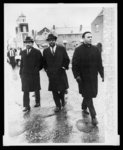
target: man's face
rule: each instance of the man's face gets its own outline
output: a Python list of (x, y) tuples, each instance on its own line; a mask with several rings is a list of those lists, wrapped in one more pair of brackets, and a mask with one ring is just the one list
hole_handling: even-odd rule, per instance
[(26, 42), (28, 43), (24, 43), (26, 44), (26, 48), (29, 49), (33, 46), (33, 43), (31, 42)]
[(92, 40), (92, 34), (91, 33), (87, 33), (87, 35), (86, 33), (84, 39), (83, 37), (84, 43), (89, 44), (91, 44)]
[(50, 46), (53, 47), (55, 46), (56, 42), (56, 40), (55, 39), (51, 39), (48, 41)]

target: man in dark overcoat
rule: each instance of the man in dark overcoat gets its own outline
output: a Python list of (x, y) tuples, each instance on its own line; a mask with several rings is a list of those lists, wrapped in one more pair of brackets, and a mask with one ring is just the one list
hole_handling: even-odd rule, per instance
[(65, 106), (65, 102), (64, 97), (66, 89), (68, 89), (69, 86), (68, 83), (67, 75), (65, 70), (69, 68), (68, 67), (70, 62), (70, 60), (66, 51), (65, 47), (64, 47), (60, 45), (56, 44), (57, 36), (56, 37), (53, 33), (49, 34), (47, 40), (49, 43), (49, 47), (45, 49), (44, 48), (43, 55), (44, 63), (44, 67), (49, 79), (49, 91), (52, 91), (53, 96), (55, 104), (56, 105), (55, 112), (59, 112), (61, 109), (61, 108)]
[(21, 57), (20, 72), (19, 72), (21, 77), (22, 85), (22, 91), (24, 92), (23, 99), (23, 106), (26, 108), (22, 111), (29, 111), (30, 109), (30, 105), (29, 92), (35, 92), (36, 103), (35, 107), (41, 106), (40, 105), (40, 88), (41, 90), (40, 81), (40, 76), (39, 72), (43, 67), (43, 58), (41, 52), (33, 47), (33, 42), (34, 42), (32, 38), (27, 36), (24, 42), (26, 45), (26, 49), (21, 52)]
[[(97, 47), (92, 45), (91, 43), (92, 41), (92, 36), (91, 32), (84, 32), (82, 36), (83, 40), (83, 44), (76, 48), (72, 59), (72, 68), (73, 74), (78, 83), (79, 89), (79, 93), (83, 95), (82, 109), (84, 113), (89, 114), (90, 111), (90, 113), (92, 120), (92, 124), (95, 125), (98, 123), (96, 116), (96, 112), (93, 103), (92, 98), (94, 98), (97, 96), (98, 86), (98, 72), (102, 78), (102, 81), (104, 81), (104, 72), (102, 64), (102, 60), (101, 55)], [(89, 109), (89, 113), (88, 111), (87, 113), (87, 108)]]

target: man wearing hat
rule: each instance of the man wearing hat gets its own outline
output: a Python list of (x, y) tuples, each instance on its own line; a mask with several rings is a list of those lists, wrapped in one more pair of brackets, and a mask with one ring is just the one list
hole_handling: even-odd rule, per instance
[(49, 47), (45, 49), (44, 49), (43, 53), (44, 63), (44, 67), (49, 79), (49, 91), (52, 91), (53, 96), (55, 104), (56, 105), (55, 112), (59, 112), (65, 105), (65, 102), (64, 97), (66, 89), (68, 89), (68, 82), (67, 75), (65, 70), (68, 69), (68, 68), (70, 61), (67, 53), (65, 47), (61, 46), (56, 44), (57, 37), (53, 34), (51, 34), (53, 33), (49, 34), (47, 40), (49, 44)]
[(24, 42), (26, 45), (26, 49), (22, 51), (21, 55), (21, 59), (20, 72), (19, 72), (21, 77), (22, 85), (22, 91), (24, 92), (23, 97), (23, 106), (26, 108), (22, 111), (29, 111), (30, 109), (30, 105), (29, 92), (35, 92), (36, 103), (35, 107), (39, 107), (40, 105), (40, 88), (41, 90), (40, 83), (40, 76), (39, 72), (43, 67), (43, 58), (41, 52), (33, 47), (33, 44), (34, 42), (32, 38), (27, 36)]

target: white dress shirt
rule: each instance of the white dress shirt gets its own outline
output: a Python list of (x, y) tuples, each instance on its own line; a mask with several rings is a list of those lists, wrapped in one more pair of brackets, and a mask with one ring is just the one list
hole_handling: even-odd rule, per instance
[[(51, 52), (52, 54), (54, 50), (54, 54), (55, 53), (56, 49), (56, 44), (54, 47), (50, 47)], [(52, 50), (53, 48), (53, 51)]]
[(27, 54), (29, 54), (31, 50), (31, 48), (29, 49), (27, 49)]
[(14, 54), (13, 50), (10, 50), (10, 56), (13, 57), (14, 55)]

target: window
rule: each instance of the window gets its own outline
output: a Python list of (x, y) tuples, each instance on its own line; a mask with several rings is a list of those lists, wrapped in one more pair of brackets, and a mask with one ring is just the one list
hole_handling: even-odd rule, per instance
[(99, 25), (97, 23), (95, 26), (96, 32), (99, 32)]
[(26, 32), (26, 26), (23, 26), (23, 32)]

